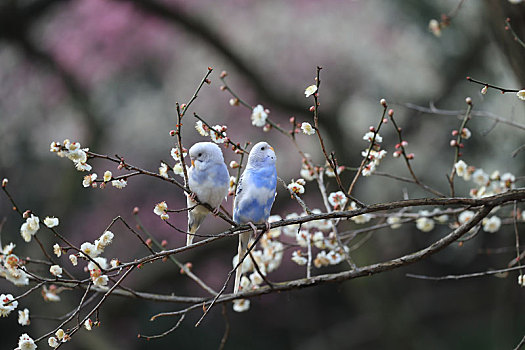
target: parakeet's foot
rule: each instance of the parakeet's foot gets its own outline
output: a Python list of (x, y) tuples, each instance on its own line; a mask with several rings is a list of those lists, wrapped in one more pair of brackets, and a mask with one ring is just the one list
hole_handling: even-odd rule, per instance
[(265, 232), (269, 232), (270, 230), (270, 224), (267, 220), (265, 223), (265, 231), (263, 231), (263, 233)]
[(213, 215), (216, 216), (219, 214), (219, 208), (215, 208), (212, 212)]
[(254, 233), (254, 237), (256, 237), (257, 233), (257, 229), (255, 225), (251, 222), (248, 222), (248, 223), (252, 229)]
[(191, 192), (188, 196), (188, 197), (191, 201), (195, 201), (196, 198), (196, 194), (193, 192)]

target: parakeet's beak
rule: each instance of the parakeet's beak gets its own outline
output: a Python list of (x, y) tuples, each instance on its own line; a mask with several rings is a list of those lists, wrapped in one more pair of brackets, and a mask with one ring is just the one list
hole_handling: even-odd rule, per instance
[(273, 147), (271, 146), (269, 146), (270, 149), (275, 152)]
[(191, 159), (191, 165), (194, 167), (195, 166), (194, 161), (195, 160)]

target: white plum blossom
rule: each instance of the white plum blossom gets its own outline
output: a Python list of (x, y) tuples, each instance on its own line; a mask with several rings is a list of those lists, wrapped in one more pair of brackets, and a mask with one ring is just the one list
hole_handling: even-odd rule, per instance
[(311, 181), (315, 179), (316, 175), (314, 170), (309, 168), (306, 164), (303, 163), (303, 164), (300, 171), (300, 176), (306, 180), (307, 181)]
[(392, 229), (396, 229), (401, 227), (402, 226), (401, 222), (401, 218), (398, 216), (389, 216), (386, 221), (390, 226)]
[(198, 120), (195, 125), (195, 128), (198, 133), (202, 136), (208, 136), (209, 134), (208, 130), (207, 132), (207, 127), (204, 125), (202, 121)]
[(14, 243), (10, 242), (10, 243), (4, 246), (2, 250), (2, 254), (4, 255), (8, 255), (11, 254), (16, 246)]
[[(154, 213), (159, 216), (166, 216), (168, 215), (166, 211), (168, 210), (168, 207), (166, 202), (164, 201), (161, 202), (156, 204), (154, 208)], [(169, 217), (170, 216), (166, 217), (169, 218)]]
[[(293, 225), (289, 225), (282, 227), (282, 232), (287, 236), (291, 237), (295, 237), (299, 227), (299, 224), (291, 224)], [(291, 213), (286, 215), (285, 219), (294, 219), (299, 218), (299, 215), (296, 213)]]
[(501, 186), (507, 188), (514, 188), (515, 176), (512, 174), (507, 172), (500, 176)]
[(330, 260), (325, 250), (319, 252), (314, 260), (314, 266), (317, 268), (330, 265)]
[(256, 271), (252, 273), (251, 273), (249, 277), (250, 281), (253, 284), (251, 285), (257, 286), (263, 283), (264, 281), (263, 277)]
[(344, 193), (342, 191), (339, 191), (330, 193), (328, 198), (328, 202), (333, 206), (334, 210), (342, 209), (346, 204), (348, 200)]
[[(372, 141), (374, 137), (374, 132), (370, 131), (364, 134), (366, 135), (363, 136), (363, 140), (370, 141), (368, 142), (372, 142)], [(376, 134), (374, 143), (375, 142), (377, 143), (381, 143), (382, 141), (382, 137), (378, 134)]]
[(484, 169), (478, 169), (472, 174), (473, 180), (477, 185), (481, 186), (485, 186), (489, 181), (489, 176), (482, 170)]
[(105, 182), (109, 182), (112, 178), (112, 172), (108, 170), (104, 172), (103, 177), (103, 181)]
[(471, 131), (467, 128), (463, 128), (461, 132), (461, 137), (466, 140), (467, 138), (468, 140), (471, 136)]
[(110, 231), (105, 231), (100, 237), (97, 241), (100, 243), (96, 245), (99, 246), (99, 245), (103, 248), (104, 248), (111, 244), (114, 237), (114, 234)]
[(367, 213), (364, 214), (355, 216), (350, 218), (354, 223), (359, 224), (363, 224), (369, 222), (373, 217), (371, 214)]
[(301, 129), (303, 133), (307, 135), (311, 135), (315, 134), (316, 131), (315, 130), (310, 123), (306, 122), (303, 122), (301, 125)]
[(459, 160), (458, 162), (454, 164), (455, 170), (456, 170), (456, 174), (461, 177), (464, 177), (468, 170), (467, 171), (468, 167), (467, 165), (463, 160)]
[(99, 275), (101, 276), (92, 277), (92, 280), (94, 285), (99, 287), (103, 287), (107, 285), (109, 279), (108, 276), (104, 275)]
[[(334, 177), (336, 176), (334, 171), (330, 165), (329, 167), (328, 163), (325, 168), (325, 174), (329, 177)], [(335, 170), (337, 170), (337, 174), (340, 174), (345, 168), (344, 166), (340, 166)]]
[(437, 37), (440, 37), (441, 35), (441, 25), (439, 21), (435, 19), (431, 19), (429, 22), (428, 26), (430, 31)]
[(296, 233), (296, 240), (298, 245), (302, 247), (307, 247), (309, 242), (310, 240), (311, 242), (311, 236), (308, 230), (306, 230), (302, 229)]
[(97, 175), (96, 173), (92, 173), (94, 174), (84, 176), (83, 183), (83, 187), (87, 188), (92, 186), (92, 185), (95, 181), (97, 179)]
[(124, 179), (120, 179), (118, 180), (114, 180), (111, 182), (112, 186), (117, 188), (118, 189), (122, 189), (127, 186), (127, 181)]
[(290, 259), (296, 263), (296, 264), (301, 265), (305, 265), (307, 262), (307, 258), (303, 256), (301, 251), (299, 250), (297, 250), (292, 253), (292, 258)]
[(18, 347), (14, 350), (34, 350), (38, 347), (37, 346), (34, 342), (34, 340), (27, 334), (22, 334), (19, 338)]
[[(292, 181), (287, 187), (289, 191), (298, 194), (303, 194), (305, 191), (304, 186), (304, 180), (302, 179), (300, 179), (296, 181)], [(303, 181), (299, 181), (299, 180), (303, 180)]]
[(159, 168), (159, 175), (163, 177), (164, 178), (168, 178), (168, 165), (163, 162), (161, 162), (161, 164)]
[(252, 124), (253, 125), (258, 127), (262, 127), (266, 124), (266, 120), (268, 116), (268, 111), (264, 109), (264, 107), (260, 104), (253, 108), (251, 116)]
[(305, 97), (307, 98), (316, 93), (318, 89), (316, 85), (315, 84), (307, 87), (304, 92), (305, 93)]
[(243, 312), (249, 310), (250, 306), (250, 300), (248, 299), (237, 299), (233, 301), (233, 310), (237, 312)]
[(183, 171), (183, 167), (182, 163), (179, 162), (174, 165), (173, 169), (172, 169), (175, 174), (181, 176), (182, 178), (184, 173)]
[(62, 250), (59, 244), (57, 243), (56, 242), (53, 246), (53, 250), (54, 254), (58, 257), (60, 257), (62, 253)]
[(496, 216), (492, 216), (491, 218), (487, 218), (483, 219), (483, 229), (485, 232), (494, 233), (498, 231), (500, 229), (501, 225), (501, 220), (500, 218)]
[(312, 238), (312, 242), (316, 248), (321, 249), (325, 249), (326, 247), (324, 236), (322, 231), (317, 231), (313, 234)]
[(74, 267), (75, 266), (78, 264), (78, 260), (76, 255), (72, 254), (69, 255), (69, 259)]
[(9, 315), (10, 313), (16, 309), (18, 305), (18, 301), (14, 300), (14, 297), (10, 294), (1, 294), (0, 297), (0, 317), (5, 317)]
[(18, 323), (23, 326), (26, 326), (30, 324), (29, 311), (26, 307), (23, 311), (21, 310), (18, 311)]
[(61, 277), (62, 275), (63, 270), (62, 269), (59, 265), (52, 265), (49, 270), (51, 274), (55, 276), (56, 277)]
[(216, 125), (211, 128), (216, 131), (210, 131), (210, 136), (212, 141), (219, 144), (222, 143), (226, 142), (227, 138), (226, 136), (227, 126), (223, 125)]
[(44, 220), (44, 224), (49, 228), (55, 227), (59, 225), (59, 219), (54, 217), (46, 217)]
[(88, 318), (84, 323), (84, 328), (89, 331), (93, 329), (92, 328), (93, 322)]
[(101, 254), (101, 250), (100, 252), (95, 245), (89, 242), (85, 242), (81, 244), (80, 249), (84, 254), (91, 257), (92, 258), (94, 258)]
[[(525, 89), (523, 90), (521, 90), (517, 92), (517, 97), (521, 100), (525, 100)], [(510, 1), (512, 0), (508, 0)], [(515, 1), (517, 0), (513, 0)]]
[(39, 219), (38, 217), (31, 214), (32, 215), (28, 218), (27, 218), (25, 223), (23, 224), (22, 225), (20, 230), (22, 238), (27, 242), (31, 241), (32, 236), (34, 236), (40, 227), (39, 224)]
[[(177, 162), (180, 162), (180, 155), (179, 148), (177, 147), (173, 147), (170, 152), (171, 157)], [(182, 156), (185, 157), (187, 156), (187, 149), (183, 148), (183, 151)]]
[(463, 224), (471, 220), (471, 219), (474, 215), (474, 212), (469, 210), (467, 210), (458, 215), (458, 220), (461, 225), (462, 224)]
[(59, 302), (61, 299), (58, 293), (56, 286), (52, 285), (49, 289), (46, 285), (44, 285), (42, 291), (42, 296), (45, 301), (50, 302)]
[(435, 223), (433, 219), (425, 216), (431, 215), (430, 214), (427, 210), (423, 210), (419, 212), (420, 217), (416, 220), (416, 227), (420, 230), (424, 232), (429, 232), (433, 230), (435, 225)]
[(53, 348), (55, 348), (59, 346), (60, 344), (57, 339), (53, 336), (49, 338), (48, 339), (48, 345)]

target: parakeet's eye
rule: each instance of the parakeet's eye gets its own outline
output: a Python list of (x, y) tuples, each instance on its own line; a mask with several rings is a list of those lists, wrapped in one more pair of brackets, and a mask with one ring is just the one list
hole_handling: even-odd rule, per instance
[(198, 157), (201, 157), (202, 155), (202, 153), (200, 153), (199, 152)]
[(265, 150), (265, 146), (263, 146), (262, 145), (261, 150)]

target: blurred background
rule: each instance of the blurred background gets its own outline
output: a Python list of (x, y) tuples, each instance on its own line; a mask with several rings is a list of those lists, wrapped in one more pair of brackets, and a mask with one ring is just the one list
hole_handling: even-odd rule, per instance
[[(49, 152), (49, 143), (69, 138), (97, 153), (123, 156), (130, 163), (156, 172), (162, 159), (173, 165), (169, 152), (177, 141), (168, 134), (176, 125), (175, 102), (187, 103), (210, 65), (213, 69), (210, 85), (205, 85), (184, 120), (183, 139), (185, 147), (205, 139), (194, 130), (193, 111), (213, 124), (228, 125), (228, 136), (236, 142), (267, 140), (276, 148), (278, 175), (286, 181), (298, 178), (302, 160), (284, 135), (251, 126), (249, 109), (229, 105), (230, 95), (220, 89), (219, 73), (226, 69), (230, 86), (251, 105), (263, 104), (274, 121), (289, 130), (289, 117), (311, 122), (310, 101), (303, 96), (305, 87), (314, 83), (316, 66), (322, 66), (320, 97), (321, 128), (329, 151), (335, 150), (339, 163), (356, 168), (368, 143), (361, 139), (370, 125), (376, 125), (381, 115), (380, 98), (386, 98), (404, 132), (409, 152), (415, 152), (414, 170), (424, 182), (448, 194), (447, 174), (455, 157), (449, 143), (452, 130), (460, 126), (459, 117), (424, 114), (405, 107), (405, 103), (464, 111), (466, 96), (472, 97), (475, 108), (524, 124), (524, 102), (511, 95), (492, 90), (481, 96), (481, 86), (466, 82), (466, 75), (507, 88), (523, 88), (525, 79), (524, 50), (504, 28), (507, 16), (520, 36), (525, 37), (525, 5), (501, 0), (471, 1), (434, 1), (430, 0), (278, 1), (226, 0), (220, 1), (2, 0), (0, 6), (0, 178), (9, 177), (9, 189), (22, 210), (31, 209), (42, 218), (48, 215), (60, 217), (60, 231), (75, 244), (98, 238), (113, 218), (120, 215), (134, 225), (133, 208), (138, 206), (143, 224), (158, 240), (167, 239), (169, 249), (183, 245), (186, 237), (165, 226), (153, 212), (154, 205), (164, 199), (172, 209), (185, 207), (185, 197), (178, 188), (153, 178), (132, 177), (124, 190), (82, 188), (83, 173), (77, 172), (71, 162)], [(490, 277), (455, 281), (432, 282), (406, 278), (406, 272), (433, 275), (459, 274), (504, 267), (515, 255), (513, 229), (507, 225), (495, 235), (483, 232), (462, 246), (455, 245), (418, 264), (371, 277), (253, 299), (249, 312), (237, 313), (226, 307), (231, 330), (226, 349), (346, 349), (353, 348), (446, 349), (504, 349), (516, 346), (525, 334), (522, 291), (516, 282), (516, 272), (505, 278)], [(113, 297), (101, 308), (101, 328), (77, 333), (69, 349), (112, 349), (217, 348), (226, 326), (218, 306), (197, 329), (193, 327), (201, 312), (191, 313), (180, 329), (161, 339), (147, 342), (136, 338), (137, 333), (157, 334), (172, 327), (176, 319), (148, 320), (153, 313), (178, 309), (180, 305), (155, 303)], [(523, 130), (476, 116), (468, 124), (473, 133), (463, 152), (465, 161), (488, 172), (523, 174), (525, 153), (512, 154), (523, 142)], [(353, 256), (358, 265), (385, 261), (424, 247), (449, 231), (445, 224), (428, 233), (417, 231), (414, 225), (405, 225), (402, 230), (378, 230)], [(61, 293), (62, 302), (49, 306), (36, 295), (20, 301), (19, 308), (29, 308), (33, 317), (30, 327), (18, 326), (15, 315), (0, 319), (4, 344), (14, 345), (22, 332), (37, 338), (59, 323), (45, 319), (60, 316), (73, 309), (82, 294), (73, 291)], [(207, 296), (170, 262), (146, 266), (128, 279), (125, 286), (152, 293)], [(236, 248), (236, 239), (225, 239), (177, 257), (193, 263), (193, 271), (212, 287), (220, 290)], [(411, 198), (426, 196), (418, 187), (377, 176), (359, 179), (354, 195), (368, 204), (401, 199), (405, 190)], [(18, 233), (22, 220), (12, 212), (10, 203), (3, 194), (0, 198), (0, 218), (7, 218), (1, 233), (2, 244), (17, 243), (16, 255), (43, 257), (36, 243), (25, 244)], [(148, 253), (120, 223), (111, 228), (116, 237), (105, 256), (126, 261)], [(390, 125), (385, 125), (383, 147), (390, 153), (378, 170), (408, 177), (402, 160), (391, 158), (398, 137)], [(288, 249), (282, 267), (268, 277), (278, 282), (304, 276), (304, 269), (291, 262)], [(281, 187), (272, 213), (283, 215), (303, 211)], [(298, 142), (316, 164), (324, 164), (315, 136), (298, 135)], [(430, 19), (440, 19), (443, 13), (451, 15), (450, 25), (437, 37), (428, 29)], [(308, 183), (304, 199), (311, 208), (324, 208), (315, 184)], [(219, 220), (209, 217), (199, 232), (216, 233), (228, 227)], [(120, 174), (113, 163), (89, 161), (100, 178), (105, 170)], [(0, 292), (18, 295), (23, 290), (2, 279)], [(185, 230), (186, 218), (184, 213), (172, 216), (174, 225)], [(38, 235), (49, 248), (56, 241), (43, 229)], [(469, 185), (456, 179), (459, 195), (468, 196)], [(342, 265), (313, 271), (317, 274), (340, 271)], [(355, 173), (344, 170), (342, 180), (348, 184)], [(226, 162), (239, 159), (231, 151), (225, 151)], [(488, 248), (503, 248), (499, 254), (488, 254)], [(338, 190), (332, 179), (328, 191)], [(224, 205), (231, 211), (232, 199)], [(341, 227), (355, 229), (349, 222)]]

